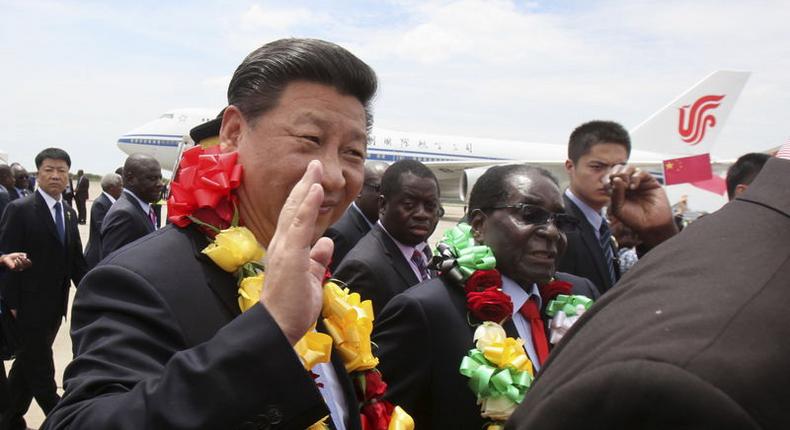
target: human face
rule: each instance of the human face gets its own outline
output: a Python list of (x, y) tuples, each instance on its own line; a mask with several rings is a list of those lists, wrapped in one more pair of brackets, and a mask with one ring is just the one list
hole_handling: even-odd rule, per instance
[(360, 193), (355, 202), (366, 218), (372, 222), (376, 222), (379, 217), (379, 208), (378, 199), (380, 195), (381, 184), (381, 180), (384, 170), (383, 168), (365, 168), (364, 182)]
[[(494, 209), (472, 213), (472, 224), (475, 240), (491, 248), (497, 260), (497, 269), (523, 287), (528, 289), (534, 283), (541, 284), (549, 281), (555, 272), (557, 259), (564, 253), (566, 246), (566, 236), (551, 222), (544, 224), (528, 224), (517, 209)], [(507, 198), (495, 206), (514, 205), (525, 203), (535, 205), (554, 213), (564, 213), (559, 189), (553, 182), (539, 174), (531, 173), (516, 173), (506, 178), (504, 186), (507, 190)]]
[(574, 195), (595, 210), (600, 210), (610, 203), (611, 191), (606, 180), (611, 170), (614, 166), (627, 164), (628, 154), (626, 149), (623, 145), (611, 143), (600, 143), (592, 146), (587, 154), (580, 157), (576, 163), (567, 159), (565, 166), (570, 178), (570, 188)]
[(69, 166), (64, 160), (45, 158), (38, 169), (37, 180), (39, 188), (58, 201), (62, 193), (66, 188), (68, 181)]
[(366, 115), (363, 106), (355, 97), (341, 94), (333, 87), (311, 82), (295, 81), (288, 84), (280, 96), (277, 105), (254, 120), (248, 122), (234, 105), (226, 109), (220, 134), (220, 141), (225, 151), (237, 150), (240, 164), (244, 167), (244, 179), (238, 190), (240, 217), (262, 245), (267, 246), (274, 234), (280, 212), (290, 192), (303, 175), (310, 161), (319, 160), (323, 167), (322, 184), (324, 195), (316, 223), (316, 239), (340, 217), (360, 191), (364, 175), (364, 162), (366, 155)]
[(380, 210), (380, 219), (383, 225), (391, 236), (405, 245), (414, 246), (427, 240), (435, 229), (442, 210), (440, 204), (437, 183), (431, 178), (421, 178), (407, 171), (400, 178), (400, 192), (388, 198), (381, 197)]
[(150, 203), (154, 203), (160, 199), (163, 184), (161, 170), (159, 163), (155, 160), (151, 160), (141, 161), (139, 166), (136, 166), (134, 174), (126, 176), (127, 182), (126, 186), (139, 198), (144, 201)]
[(15, 188), (26, 189), (29, 184), (28, 179), (29, 181), (29, 176), (27, 170), (20, 166), (15, 166), (13, 170), (15, 182)]

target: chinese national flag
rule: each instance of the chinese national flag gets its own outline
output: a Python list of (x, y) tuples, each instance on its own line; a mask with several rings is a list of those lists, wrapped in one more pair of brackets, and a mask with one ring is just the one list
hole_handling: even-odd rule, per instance
[(711, 179), (712, 175), (712, 171), (709, 154), (705, 153), (700, 155), (667, 160), (663, 161), (665, 184), (668, 185), (703, 181)]

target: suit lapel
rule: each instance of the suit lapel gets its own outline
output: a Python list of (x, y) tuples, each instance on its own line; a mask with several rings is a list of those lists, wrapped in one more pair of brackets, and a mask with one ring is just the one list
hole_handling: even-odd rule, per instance
[(361, 212), (352, 206), (349, 206), (348, 211), (350, 210), (351, 218), (356, 228), (360, 234), (360, 237), (365, 235), (371, 228), (364, 216)]
[(135, 208), (135, 212), (146, 227), (148, 233), (154, 232), (154, 228), (148, 215), (143, 209), (140, 204), (134, 196), (130, 195), (128, 191), (124, 191), (121, 197), (125, 199)]
[(565, 200), (566, 208), (571, 210), (573, 216), (579, 219), (579, 234), (588, 252), (592, 259), (593, 264), (601, 279), (606, 283), (607, 289), (610, 287), (609, 274), (604, 258), (600, 243), (593, 228), (580, 208), (571, 200), (566, 195), (562, 195)]
[(49, 231), (53, 236), (56, 241), (56, 243), (60, 243), (60, 238), (52, 216), (52, 213), (46, 202), (40, 193), (36, 192), (34, 197), (35, 199), (36, 212), (39, 218), (40, 222), (44, 223)]
[(396, 244), (380, 226), (376, 225), (373, 230), (375, 236), (381, 244), (387, 255), (390, 259), (392, 266), (408, 287), (415, 285), (419, 282), (414, 272)]
[(211, 259), (201, 252), (208, 245), (208, 241), (203, 234), (194, 227), (189, 227), (186, 231), (192, 241), (194, 256), (200, 261), (204, 276), (209, 286), (234, 318), (242, 313), (238, 303), (238, 298), (237, 287), (233, 275), (224, 271), (215, 264)]

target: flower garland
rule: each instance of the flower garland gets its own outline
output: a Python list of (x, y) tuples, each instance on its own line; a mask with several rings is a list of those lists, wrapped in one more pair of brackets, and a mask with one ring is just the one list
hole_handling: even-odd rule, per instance
[[(482, 321), (473, 334), (475, 345), (462, 360), (459, 372), (470, 378), (469, 386), (476, 395), (481, 408), (481, 415), (492, 421), (486, 426), (486, 430), (500, 430), (504, 428), (504, 423), (522, 401), (534, 378), (534, 369), (525, 352), (523, 339), (508, 338), (502, 325), (513, 314), (513, 304), (509, 296), (503, 292), (501, 274), (495, 269), (496, 261), (492, 251), (488, 246), (476, 244), (471, 232), (471, 225), (461, 223), (446, 231), (437, 247), (433, 263), (444, 278), (457, 285), (462, 285), (466, 295), (468, 312), (474, 319)], [(593, 302), (582, 296), (569, 296), (572, 284), (562, 281), (553, 281), (540, 287), (541, 295), (548, 303), (549, 315), (553, 317), (550, 327), (558, 326), (549, 337), (558, 341), (567, 330)]]
[[(210, 243), (202, 252), (221, 268), (237, 276), (239, 308), (244, 312), (259, 302), (265, 275), (261, 261), (265, 253), (250, 230), (239, 225), (236, 196), (232, 191), (241, 184), (242, 166), (237, 163), (237, 152), (221, 153), (218, 146), (207, 148), (198, 145), (184, 152), (176, 178), (171, 185), (171, 192), (168, 202), (168, 219), (177, 226), (183, 228), (194, 223), (208, 238)], [(373, 356), (370, 340), (374, 317), (371, 302), (338, 285), (327, 272), (324, 277), (322, 318), (329, 335), (315, 331), (315, 325), (293, 346), (308, 372), (317, 364), (329, 362), (333, 344), (342, 358), (346, 369), (355, 385), (363, 430), (413, 430), (414, 420), (402, 409), (383, 399), (387, 387), (377, 369), (378, 359)], [(310, 430), (326, 429), (325, 418), (309, 427)]]

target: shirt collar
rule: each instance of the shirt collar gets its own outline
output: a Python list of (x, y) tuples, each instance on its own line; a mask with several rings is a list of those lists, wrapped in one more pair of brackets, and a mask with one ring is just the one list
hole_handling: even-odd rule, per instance
[(597, 231), (600, 229), (603, 218), (602, 211), (597, 211), (593, 209), (573, 194), (569, 187), (565, 191), (565, 195), (581, 210), (590, 225)]
[(512, 315), (515, 316), (521, 308), (531, 297), (535, 298), (539, 310), (542, 309), (542, 300), (537, 285), (533, 283), (529, 292), (526, 291), (514, 281), (502, 274), (502, 291), (510, 297), (513, 304), (513, 310)]
[(44, 199), (47, 204), (48, 208), (52, 209), (55, 203), (57, 202), (61, 202), (61, 196), (59, 195), (57, 200), (45, 192), (40, 188), (38, 188), (37, 191)]
[(410, 261), (413, 254), (415, 250), (418, 250), (425, 254), (424, 249), (428, 246), (427, 242), (423, 241), (415, 246), (410, 246), (402, 243), (390, 235), (386, 229), (383, 225), (380, 220), (376, 222), (393, 241), (397, 246), (407, 261)]
[(124, 187), (123, 192), (127, 193), (135, 199), (143, 210), (145, 214), (148, 214), (150, 210), (150, 204), (143, 201), (130, 190), (129, 190), (125, 188)]
[(106, 196), (111, 202), (111, 203), (115, 203), (116, 199), (110, 194), (105, 191), (102, 191), (102, 194)]
[(355, 203), (356, 202), (352, 202), (351, 205), (352, 209), (357, 211), (369, 226), (371, 229), (374, 225), (374, 224), (370, 222), (370, 221), (365, 215), (358, 207)]

